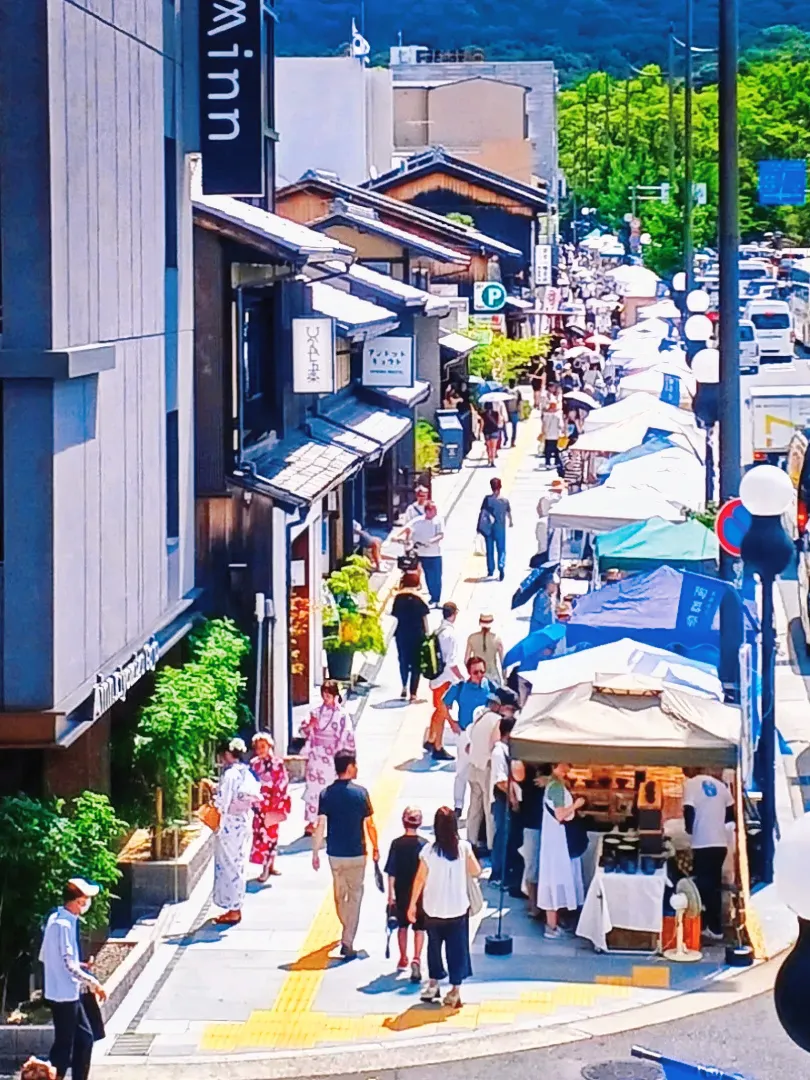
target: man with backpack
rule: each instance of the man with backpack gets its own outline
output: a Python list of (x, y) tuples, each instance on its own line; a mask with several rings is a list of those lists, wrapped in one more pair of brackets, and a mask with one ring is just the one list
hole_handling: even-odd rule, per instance
[(423, 748), (432, 755), (434, 760), (452, 760), (452, 756), (443, 747), (443, 735), (445, 722), (450, 717), (443, 698), (452, 685), (463, 680), (461, 668), (461, 647), (455, 626), (458, 610), (456, 603), (448, 602), (442, 606), (442, 622), (437, 633), (428, 637), (425, 651), (426, 657), (422, 672), (429, 679), (433, 698), (433, 707), (428, 736)]

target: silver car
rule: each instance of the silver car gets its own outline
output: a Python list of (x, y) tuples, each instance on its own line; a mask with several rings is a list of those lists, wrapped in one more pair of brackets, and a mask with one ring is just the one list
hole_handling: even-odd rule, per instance
[(748, 320), (741, 320), (739, 324), (740, 374), (745, 375), (755, 375), (759, 373), (760, 365), (760, 348), (756, 337), (754, 323)]

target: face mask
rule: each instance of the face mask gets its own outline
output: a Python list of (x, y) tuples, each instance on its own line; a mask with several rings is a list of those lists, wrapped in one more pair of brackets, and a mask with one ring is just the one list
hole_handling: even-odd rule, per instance
[(89, 898), (85, 898), (82, 902), (80, 909), (80, 915), (85, 915), (89, 910), (91, 906), (91, 901)]

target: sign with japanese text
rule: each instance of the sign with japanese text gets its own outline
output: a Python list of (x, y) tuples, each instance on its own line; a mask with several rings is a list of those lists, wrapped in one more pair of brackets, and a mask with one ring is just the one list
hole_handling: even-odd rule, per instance
[(292, 318), (293, 372), (293, 392), (300, 393), (329, 394), (335, 391), (335, 340), (334, 321), (328, 317), (303, 316)]
[(535, 284), (539, 286), (552, 286), (552, 246), (549, 244), (539, 244), (535, 246)]
[(203, 193), (259, 197), (265, 194), (265, 95), (263, 81), (264, 49), (262, 21), (262, 0), (199, 0), (199, 47), (200, 123)]
[(802, 159), (789, 159), (787, 160), (766, 160), (758, 162), (758, 185), (759, 203), (764, 206), (783, 206), (792, 205), (803, 206), (806, 202), (807, 180), (807, 162)]
[(707, 635), (711, 630), (721, 601), (725, 591), (729, 586), (721, 580), (686, 572), (683, 575), (676, 621), (676, 631), (686, 632), (688, 637)]
[(365, 342), (363, 352), (362, 385), (372, 387), (391, 388), (414, 387), (414, 359), (413, 338), (409, 336), (382, 336)]

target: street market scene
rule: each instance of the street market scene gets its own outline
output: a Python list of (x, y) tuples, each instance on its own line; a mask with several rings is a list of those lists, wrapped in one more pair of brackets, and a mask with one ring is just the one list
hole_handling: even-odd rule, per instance
[[(810, 27), (738, 28), (738, 0), (723, 0), (710, 21), (687, 0), (684, 26), (663, 26), (664, 59), (598, 52), (578, 74), (563, 54), (488, 50), (370, 42), (389, 15), (365, 0), (328, 49), (286, 1), (167, 3), (159, 14), (55, 0), (0, 15), (0, 109), (48, 73), (28, 108), (0, 131), (2, 555), (0, 701), (0, 1075), (30, 1080), (363, 1077), (367, 1080), (478, 1080), (496, 1068), (562, 1080), (768, 1080), (805, 1074), (810, 1035), (810, 359), (810, 221), (805, 212), (807, 118), (789, 110), (783, 83), (810, 78)], [(754, 88), (788, 132), (750, 147)], [(31, 56), (7, 42), (33, 34)]]

